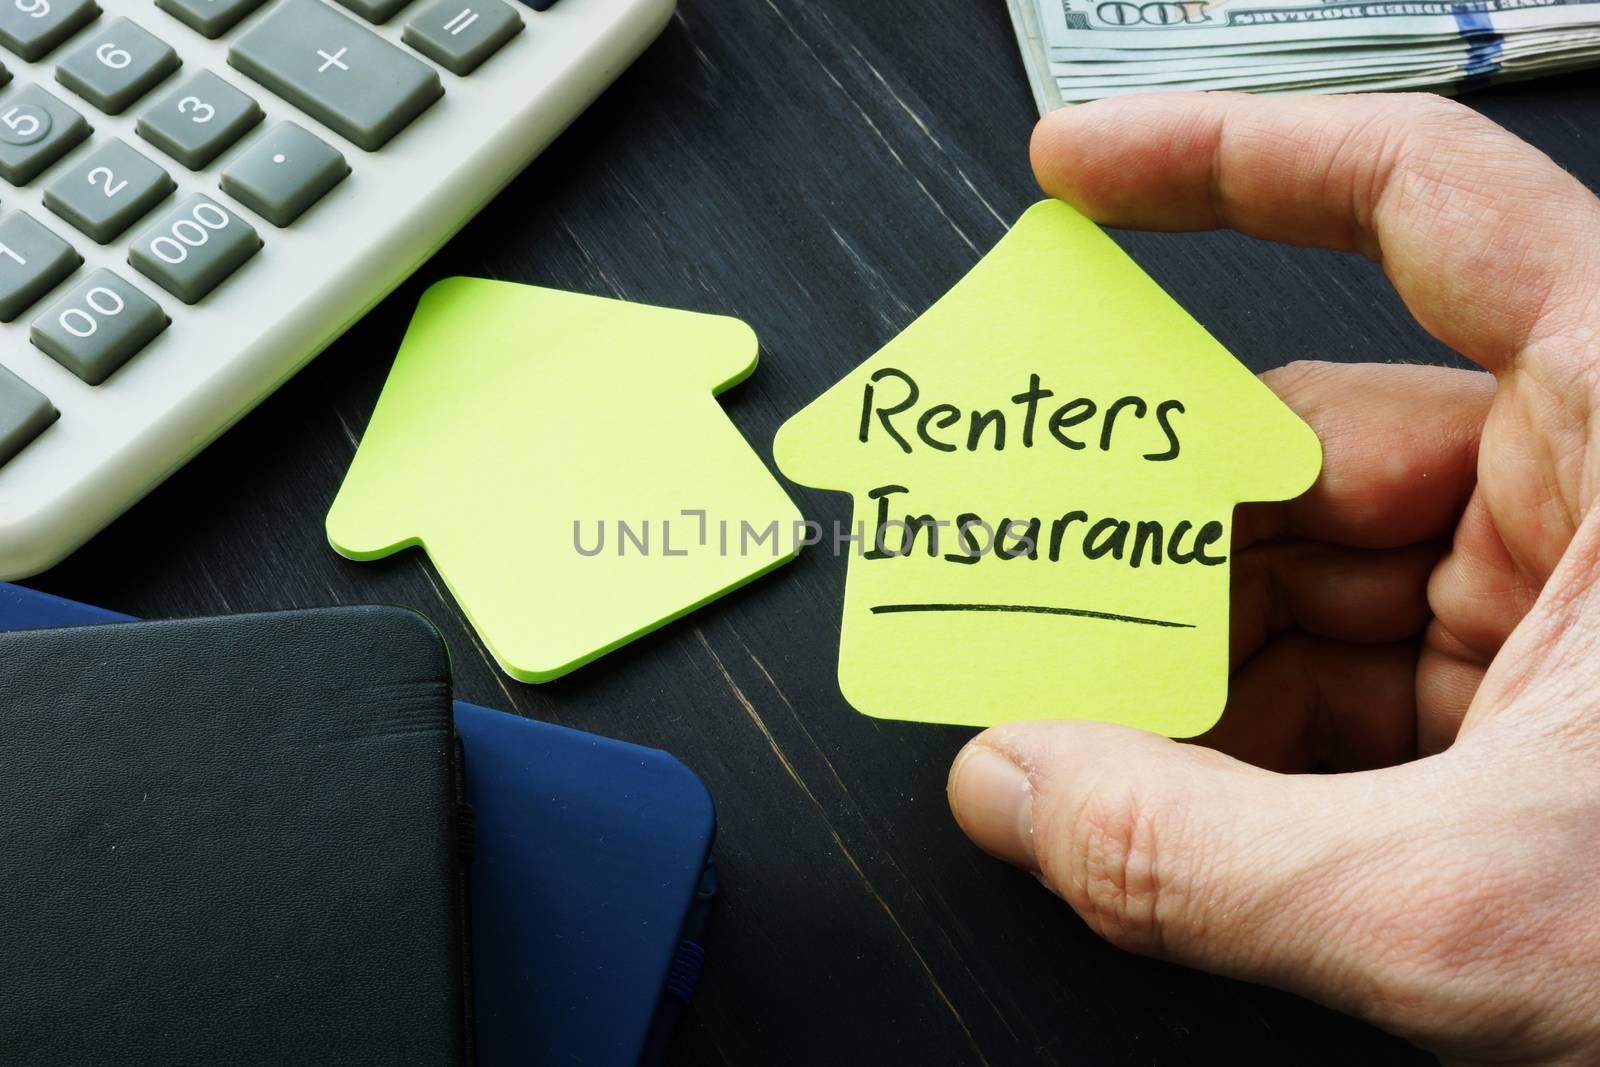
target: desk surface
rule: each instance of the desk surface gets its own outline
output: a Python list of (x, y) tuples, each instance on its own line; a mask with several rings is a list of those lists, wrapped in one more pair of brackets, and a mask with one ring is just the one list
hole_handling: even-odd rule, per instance
[[(433, 261), (284, 389), (103, 535), (33, 586), (147, 618), (371, 601), (411, 605), (435, 619), (450, 640), (461, 698), (673, 751), (705, 778), (720, 808), (719, 860), (725, 888), (703, 983), (673, 1049), (677, 1064), (1178, 1064), (1196, 1062), (1347, 1064), (1428, 1062), (1402, 1042), (1290, 996), (1124, 955), (1105, 946), (1031, 879), (975, 852), (950, 821), (943, 792), (947, 764), (971, 731), (867, 720), (843, 704), (834, 677), (845, 561), (816, 551), (747, 589), (550, 686), (524, 687), (498, 674), (419, 553), (358, 566), (327, 548), (321, 523), (371, 411), (418, 293), (452, 273), (508, 279), (735, 315), (752, 324), (764, 342), (761, 368), (724, 399), (728, 413), (764, 456), (779, 423), (901, 329), (939, 296), (1037, 195), (1025, 154), (1034, 112), (1006, 12), (1000, 0), (927, 0), (915, 5), (839, 0), (680, 0), (680, 13), (640, 63)], [(1375, 267), (1353, 257), (1270, 246), (1229, 235), (1118, 235), (1118, 240), (1239, 357), (1258, 370), (1295, 358), (1450, 359), (1408, 319)], [(1575, 76), (1482, 92), (1469, 101), (1538, 145), (1593, 186), (1600, 183), (1600, 153), (1583, 116), (1593, 114), (1590, 78)], [(814, 519), (845, 519), (846, 498), (796, 489), (795, 500)]]

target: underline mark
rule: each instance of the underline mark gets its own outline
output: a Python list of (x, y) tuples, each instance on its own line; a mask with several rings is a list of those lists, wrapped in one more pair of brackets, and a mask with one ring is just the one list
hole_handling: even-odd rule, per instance
[(988, 612), (1041, 614), (1067, 616), (1168, 628), (1196, 628), (1194, 624), (1083, 609), (1034, 605), (969, 603), (912, 603), (880, 605), (870, 609), (873, 614), (944, 612)]

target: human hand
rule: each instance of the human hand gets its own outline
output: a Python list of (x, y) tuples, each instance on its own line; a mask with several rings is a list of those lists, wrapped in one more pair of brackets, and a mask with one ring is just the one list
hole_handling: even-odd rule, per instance
[(1032, 159), (1042, 187), (1108, 225), (1173, 231), (1228, 226), (1254, 236), (1361, 252), (1378, 260), (1420, 324), (1491, 374), (1409, 366), (1294, 364), (1265, 379), (1322, 437), (1325, 469), (1312, 491), (1290, 503), (1240, 508), (1234, 527), (1231, 696), (1220, 724), (1194, 745), (1103, 723), (1024, 722), (986, 730), (965, 747), (950, 771), (949, 797), (959, 825), (984, 849), (1037, 874), (1103, 936), (1128, 949), (1294, 990), (1369, 1019), (1460, 1064), (1600, 1063), (1600, 511), (1591, 508), (1600, 492), (1600, 201), (1539, 152), (1469, 110), (1433, 97), (1261, 98), (1217, 93), (1124, 97), (1054, 113), (1035, 132)]

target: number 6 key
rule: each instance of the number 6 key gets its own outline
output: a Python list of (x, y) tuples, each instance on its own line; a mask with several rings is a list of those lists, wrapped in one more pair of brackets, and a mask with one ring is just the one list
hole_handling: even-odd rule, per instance
[(127, 18), (119, 18), (73, 49), (57, 68), (57, 80), (105, 113), (116, 116), (181, 65), (173, 48)]

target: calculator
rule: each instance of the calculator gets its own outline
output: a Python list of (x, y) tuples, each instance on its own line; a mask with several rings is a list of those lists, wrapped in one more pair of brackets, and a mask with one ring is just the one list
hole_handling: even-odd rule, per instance
[(46, 569), (81, 545), (247, 412), (400, 283), (510, 180), (656, 37), (673, 12), (667, 0), (0, 0), (0, 456), (0, 578), (18, 578)]

